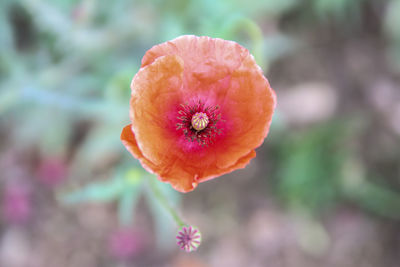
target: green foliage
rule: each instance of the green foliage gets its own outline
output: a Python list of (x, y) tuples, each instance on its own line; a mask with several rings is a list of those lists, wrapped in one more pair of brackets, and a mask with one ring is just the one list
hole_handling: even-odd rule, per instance
[(341, 147), (341, 143), (343, 140), (343, 133), (341, 126), (327, 125), (306, 131), (305, 133), (297, 133), (289, 137), (281, 149), (281, 153), (279, 171), (277, 179), (277, 187), (280, 194), (292, 207), (305, 207), (308, 209), (316, 211), (322, 211), (328, 208), (334, 204), (338, 197), (338, 192), (340, 184), (340, 174), (343, 157)]
[[(131, 197), (139, 195), (139, 188), (141, 185), (143, 173), (138, 170), (131, 170), (123, 174), (118, 174), (112, 179), (108, 179), (107, 181), (91, 183), (75, 191), (64, 194), (59, 197), (61, 201), (66, 204), (76, 204), (86, 202), (107, 202), (120, 199), (121, 204), (120, 210), (125, 212), (126, 208), (124, 207), (127, 205), (131, 206), (136, 200)], [(125, 219), (125, 214), (121, 216)], [(125, 203), (130, 202), (132, 203)]]
[(400, 22), (400, 18), (399, 14), (400, 10), (400, 1), (398, 0), (392, 0), (387, 7), (386, 11), (385, 22), (384, 24), (386, 33), (389, 37), (394, 39), (396, 42), (400, 42), (400, 32), (399, 28)]
[[(279, 197), (288, 205), (290, 209), (310, 212), (314, 215), (328, 213), (337, 205), (347, 201), (351, 202), (373, 214), (394, 219), (400, 219), (398, 208), (400, 204), (400, 194), (384, 185), (371, 182), (371, 174), (365, 172), (366, 167), (356, 160), (360, 158), (355, 152), (350, 144), (354, 141), (362, 128), (348, 122), (335, 122), (310, 128), (300, 133), (290, 134), (284, 139), (284, 143), (278, 148), (279, 156), (277, 160), (278, 173), (275, 181), (276, 191)], [(378, 177), (377, 181), (384, 181), (383, 177)]]
[(384, 24), (384, 29), (387, 36), (390, 41), (388, 52), (388, 57), (390, 61), (396, 70), (397, 69), (400, 73), (400, 27), (399, 29), (400, 21), (400, 0), (391, 0), (387, 6), (386, 10), (386, 14)]
[(361, 207), (365, 209), (374, 214), (385, 217), (393, 219), (400, 220), (400, 212), (398, 208), (400, 205), (400, 194), (397, 192), (389, 188), (375, 184), (366, 181), (357, 188), (355, 188), (348, 193), (347, 197), (351, 200), (355, 202)]
[(361, 5), (367, 0), (350, 0), (352, 1), (346, 0), (313, 0), (312, 3), (314, 9), (320, 20), (324, 20), (327, 18), (332, 17), (340, 22), (352, 21), (350, 22), (359, 22), (360, 17), (361, 13)]

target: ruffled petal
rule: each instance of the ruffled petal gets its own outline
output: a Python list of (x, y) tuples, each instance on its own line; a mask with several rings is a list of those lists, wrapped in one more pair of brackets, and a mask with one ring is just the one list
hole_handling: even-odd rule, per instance
[(179, 55), (184, 61), (184, 69), (186, 90), (198, 92), (201, 91), (210, 92), (206, 85), (211, 84), (226, 77), (234, 70), (240, 67), (241, 63), (249, 54), (248, 50), (233, 41), (228, 41), (217, 38), (212, 38), (205, 36), (199, 37), (191, 35), (186, 35), (164, 43), (155, 46), (148, 50), (142, 60), (142, 67), (151, 64), (159, 57), (167, 55)]
[(132, 129), (136, 137), (137, 143), (141, 151), (145, 157), (151, 159), (154, 164), (161, 166), (173, 161), (166, 152), (175, 146), (174, 137), (170, 135), (171, 130), (177, 127), (168, 115), (172, 109), (179, 105), (182, 83), (183, 61), (177, 56), (171, 55), (161, 57), (151, 64), (141, 69), (134, 78), (131, 85), (132, 90), (130, 115), (132, 122)]
[(131, 126), (133, 125), (129, 124), (123, 128), (121, 135), (121, 140), (123, 144), (130, 153), (141, 162), (142, 166), (148, 171), (154, 174), (153, 169), (155, 169), (155, 166), (151, 161), (144, 157), (137, 144), (134, 133), (133, 132)]
[(215, 165), (223, 168), (231, 165), (236, 159), (261, 145), (268, 132), (276, 104), (276, 100), (275, 95), (268, 82), (263, 75), (261, 70), (255, 62), (253, 57), (250, 54), (243, 62), (241, 66), (233, 72), (231, 76), (230, 87), (220, 99), (223, 104), (221, 110), (225, 115), (230, 127), (226, 137), (221, 143), (221, 147), (223, 151), (219, 155)]

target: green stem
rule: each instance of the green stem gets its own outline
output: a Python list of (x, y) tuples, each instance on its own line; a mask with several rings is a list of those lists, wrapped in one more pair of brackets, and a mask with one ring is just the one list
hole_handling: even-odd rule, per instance
[(263, 50), (263, 34), (261, 28), (253, 20), (243, 16), (235, 16), (227, 23), (227, 27), (225, 31), (227, 35), (228, 39), (234, 38), (234, 36), (237, 36), (240, 31), (243, 31), (249, 35), (251, 42), (252, 47), (251, 48), (252, 53), (258, 65), (263, 69), (267, 66), (265, 66)]
[(156, 183), (157, 183), (156, 180), (152, 177), (148, 180), (150, 180), (150, 187), (154, 195), (163, 208), (170, 213), (170, 214), (178, 226), (179, 228), (187, 224), (180, 218), (180, 217), (175, 209), (170, 205), (168, 200), (161, 191), (158, 187)]

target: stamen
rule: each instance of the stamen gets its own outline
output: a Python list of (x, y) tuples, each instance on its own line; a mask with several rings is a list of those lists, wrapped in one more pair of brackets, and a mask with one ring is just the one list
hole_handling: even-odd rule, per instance
[(219, 111), (219, 106), (205, 106), (204, 102), (199, 101), (197, 103), (189, 104), (180, 104), (181, 108), (178, 113), (177, 119), (180, 121), (176, 123), (176, 130), (182, 131), (187, 140), (192, 142), (196, 142), (202, 146), (207, 146), (213, 143), (217, 135), (221, 134), (221, 130), (216, 127), (217, 122), (221, 120), (221, 115)]

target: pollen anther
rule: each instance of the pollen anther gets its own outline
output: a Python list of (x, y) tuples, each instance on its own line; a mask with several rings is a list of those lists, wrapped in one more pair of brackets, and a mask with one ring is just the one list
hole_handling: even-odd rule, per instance
[(222, 120), (219, 111), (219, 106), (205, 106), (205, 104), (199, 100), (200, 101), (195, 101), (191, 104), (187, 103), (185, 104), (181, 104), (181, 108), (178, 112), (177, 118), (179, 122), (176, 123), (176, 130), (182, 131), (187, 140), (191, 142), (196, 142), (202, 146), (207, 146), (213, 143), (217, 135), (221, 134), (222, 130), (217, 128), (217, 123)]
[(197, 112), (192, 116), (191, 123), (192, 127), (197, 131), (200, 131), (206, 128), (209, 123), (209, 119), (207, 115), (208, 114), (206, 114), (202, 112)]

